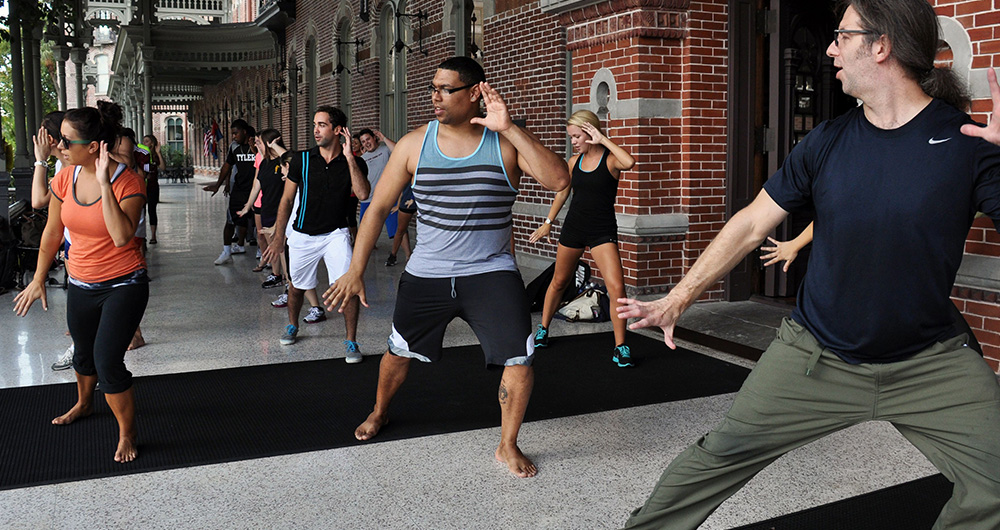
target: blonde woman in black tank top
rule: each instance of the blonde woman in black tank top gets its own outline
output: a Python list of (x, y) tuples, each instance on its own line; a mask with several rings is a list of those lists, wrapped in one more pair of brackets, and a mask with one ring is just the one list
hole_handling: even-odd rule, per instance
[[(576, 111), (568, 121), (567, 130), (576, 153), (568, 162), (573, 184), (556, 195), (545, 222), (530, 237), (529, 242), (533, 243), (549, 236), (552, 223), (573, 190), (574, 196), (560, 234), (554, 276), (546, 292), (542, 321), (535, 333), (535, 348), (544, 347), (548, 345), (548, 328), (561, 300), (563, 292), (573, 278), (578, 260), (589, 247), (612, 300), (625, 296), (623, 274), (617, 241), (617, 229), (614, 206), (620, 174), (636, 165), (634, 158), (602, 133), (600, 120), (592, 111)], [(626, 322), (612, 312), (611, 317), (615, 338), (615, 346), (612, 359), (619, 367), (633, 367), (629, 349), (625, 342)]]

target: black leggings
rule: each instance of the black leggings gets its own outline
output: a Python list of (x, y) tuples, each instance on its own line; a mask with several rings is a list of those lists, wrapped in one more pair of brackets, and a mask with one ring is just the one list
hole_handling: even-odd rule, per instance
[(128, 346), (141, 320), (148, 301), (149, 288), (147, 283), (143, 283), (91, 290), (82, 288), (70, 283), (67, 294), (67, 323), (74, 342), (73, 366), (77, 373), (88, 376), (97, 375), (102, 391), (108, 395), (123, 392), (132, 387), (132, 374), (125, 368), (124, 357)]
[(147, 187), (147, 199), (148, 221), (151, 226), (157, 226), (157, 220), (156, 207), (159, 201), (159, 188), (158, 185)]

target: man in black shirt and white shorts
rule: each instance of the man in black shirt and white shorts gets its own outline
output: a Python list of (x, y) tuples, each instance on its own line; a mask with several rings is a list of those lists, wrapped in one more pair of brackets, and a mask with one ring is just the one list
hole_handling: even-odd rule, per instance
[[(362, 158), (354, 156), (350, 148), (351, 137), (345, 114), (338, 108), (320, 106), (314, 114), (314, 136), (317, 146), (309, 150), (295, 153), (292, 158), (275, 225), (275, 238), (264, 254), (264, 260), (272, 260), (286, 244), (286, 233), (297, 192), (299, 196), (298, 212), (287, 237), (290, 285), (288, 293), (288, 322), (280, 344), (289, 345), (296, 343), (298, 330), (297, 324), (305, 290), (316, 288), (319, 259), (325, 262), (331, 284), (348, 270), (353, 252), (348, 218), (353, 215), (351, 196), (352, 191), (360, 200), (368, 197), (370, 188), (367, 178), (367, 166)], [(356, 296), (344, 310), (346, 337), (347, 363), (356, 363), (363, 360), (356, 341), (359, 306)]]
[[(206, 191), (211, 191), (213, 196), (223, 187), (225, 194), (229, 196), (229, 205), (223, 235), (223, 251), (214, 263), (220, 265), (232, 262), (231, 254), (244, 252), (243, 246), (232, 243), (234, 234), (238, 234), (240, 242), (245, 241), (247, 226), (238, 213), (246, 203), (253, 185), (256, 169), (254, 165), (255, 157), (250, 141), (252, 128), (245, 120), (237, 119), (231, 123), (231, 134), (235, 144), (229, 152), (220, 172), (218, 182), (202, 187)], [(231, 190), (229, 185), (230, 174), (235, 169), (235, 173)]]

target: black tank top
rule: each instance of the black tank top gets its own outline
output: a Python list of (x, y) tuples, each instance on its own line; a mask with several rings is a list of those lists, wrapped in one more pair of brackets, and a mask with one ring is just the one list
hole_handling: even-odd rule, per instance
[(583, 155), (578, 156), (578, 163), (574, 166), (572, 174), (572, 188), (573, 196), (565, 222), (565, 226), (571, 226), (577, 230), (617, 232), (617, 226), (614, 207), (617, 193), (618, 179), (614, 178), (607, 166), (609, 151), (605, 148), (599, 163), (593, 171), (585, 171), (581, 169)]

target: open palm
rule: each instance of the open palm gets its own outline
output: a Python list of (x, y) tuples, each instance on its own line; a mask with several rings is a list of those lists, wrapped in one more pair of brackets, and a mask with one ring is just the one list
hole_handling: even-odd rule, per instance
[(961, 132), (969, 136), (980, 137), (996, 145), (1000, 145), (1000, 113), (1000, 84), (998, 84), (997, 75), (994, 69), (990, 68), (987, 72), (987, 77), (991, 93), (993, 107), (989, 123), (986, 127), (982, 127), (971, 124), (962, 125)]
[(473, 118), (470, 123), (482, 125), (496, 132), (502, 132), (511, 127), (512, 123), (506, 104), (498, 92), (485, 82), (480, 82), (479, 86), (482, 97), (486, 107), (486, 116)]

